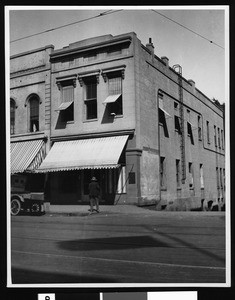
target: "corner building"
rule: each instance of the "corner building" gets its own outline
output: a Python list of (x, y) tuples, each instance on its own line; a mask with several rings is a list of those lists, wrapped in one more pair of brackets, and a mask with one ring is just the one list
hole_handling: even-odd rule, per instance
[(170, 67), (167, 57), (160, 58), (154, 54), (154, 47), (151, 38), (146, 46), (142, 45), (134, 32), (116, 36), (106, 35), (77, 42), (58, 50), (54, 50), (50, 53), (51, 75), (51, 89), (49, 147), (46, 157), (36, 172), (47, 174), (47, 198), (50, 204), (87, 204), (89, 200), (88, 193), (88, 185), (92, 176), (96, 176), (102, 188), (101, 204), (126, 204), (145, 205), (156, 204), (158, 209), (173, 210), (184, 210), (219, 207), (219, 210), (224, 204), (225, 179), (224, 158), (224, 121), (223, 110), (195, 88), (195, 83), (182, 77), (181, 65)]

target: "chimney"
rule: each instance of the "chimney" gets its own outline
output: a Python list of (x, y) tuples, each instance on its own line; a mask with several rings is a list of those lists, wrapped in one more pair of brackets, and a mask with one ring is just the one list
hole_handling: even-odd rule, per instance
[(166, 56), (162, 56), (164, 57), (161, 57), (161, 60), (165, 63), (168, 68), (169, 66), (169, 60)]
[(149, 43), (145, 45), (147, 46), (145, 47), (149, 48), (147, 49), (150, 50), (151, 54), (154, 55), (154, 46), (152, 42), (152, 40), (153, 39), (149, 38)]
[(191, 79), (188, 80), (188, 81), (191, 86), (192, 86), (193, 90), (195, 90), (195, 81)]

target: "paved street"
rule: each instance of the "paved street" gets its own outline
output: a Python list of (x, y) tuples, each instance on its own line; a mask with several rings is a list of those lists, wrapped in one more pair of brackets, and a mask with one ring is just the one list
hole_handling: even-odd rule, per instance
[(132, 283), (225, 283), (225, 216), (223, 212), (158, 212), (138, 208), (131, 212), (127, 209), (123, 211), (109, 211), (101, 207), (102, 213), (89, 216), (84, 211), (71, 214), (65, 213), (61, 214), (51, 213), (41, 216), (35, 216), (25, 215), (12, 217), (11, 235), (12, 265), (12, 283)]

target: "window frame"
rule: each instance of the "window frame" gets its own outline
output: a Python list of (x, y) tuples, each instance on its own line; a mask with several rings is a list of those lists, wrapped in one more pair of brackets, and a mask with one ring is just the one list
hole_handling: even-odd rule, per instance
[[(28, 131), (32, 133), (40, 131), (40, 101), (38, 96), (36, 95), (31, 95), (28, 99), (28, 107), (29, 117), (28, 121), (29, 123), (28, 127)], [(33, 107), (33, 100), (35, 104), (36, 103), (37, 103), (36, 107), (37, 108)], [(36, 114), (35, 112), (32, 112), (36, 110)], [(34, 113), (35, 115), (32, 114)]]
[[(60, 94), (60, 105), (67, 102), (71, 102), (71, 104), (66, 108), (62, 110), (59, 110), (59, 122), (65, 124), (74, 123), (75, 118), (74, 117), (74, 104), (75, 94), (76, 82), (77, 76), (76, 75), (72, 75), (68, 76), (56, 77), (56, 83), (58, 87)], [(67, 89), (68, 98), (67, 99), (65, 90), (66, 91)]]
[(202, 131), (202, 118), (199, 114), (198, 116), (198, 140), (201, 141), (202, 141), (203, 132)]
[(176, 115), (174, 115), (174, 126), (175, 132), (176, 132), (180, 135), (182, 135), (182, 133), (180, 121), (180, 117)]
[(15, 129), (16, 113), (16, 109), (17, 107), (14, 99), (10, 98), (10, 134), (13, 135), (15, 134)]
[(160, 184), (161, 190), (167, 190), (167, 186), (166, 171), (166, 158), (162, 156), (160, 156), (160, 163), (159, 170), (160, 180)]
[(204, 174), (203, 165), (201, 162), (199, 165), (200, 182), (200, 185), (201, 189), (204, 189)]
[(215, 147), (217, 147), (217, 136), (216, 125), (214, 125), (214, 139)]
[(191, 162), (189, 162), (188, 165), (189, 181), (189, 189), (192, 190), (194, 189), (194, 176), (193, 163)]
[(220, 129), (218, 126), (217, 130), (218, 142), (218, 147), (221, 148), (221, 144), (220, 135)]
[(209, 121), (206, 121), (207, 131), (207, 143), (210, 144), (210, 126)]
[[(84, 119), (87, 121), (97, 120), (98, 118), (98, 111), (97, 86), (97, 79), (95, 76), (91, 76), (85, 79), (84, 80), (84, 111), (85, 109), (84, 115)], [(94, 102), (95, 106), (95, 110), (96, 112), (93, 116), (89, 117), (89, 115), (88, 117), (89, 109), (88, 105), (92, 105)], [(91, 92), (91, 98), (88, 94), (88, 89), (91, 88), (91, 90), (89, 93)], [(93, 87), (95, 87), (94, 91), (93, 91)], [(93, 92), (94, 92), (95, 95), (93, 95)], [(93, 97), (94, 96), (96, 97)]]
[(181, 161), (178, 159), (176, 159), (176, 165), (175, 163), (176, 167), (176, 185), (177, 189), (180, 189), (181, 187)]
[[(106, 103), (106, 112), (108, 113), (109, 117), (109, 118), (118, 117), (123, 117), (124, 113), (123, 90), (123, 81), (125, 77), (125, 71), (126, 65), (120, 65), (120, 66), (103, 69), (102, 70), (101, 74), (103, 78), (105, 83), (107, 82), (107, 94), (108, 96), (117, 95), (121, 94), (115, 102)], [(110, 82), (116, 78), (120, 78), (120, 89), (115, 91), (115, 93), (111, 91), (111, 86)]]

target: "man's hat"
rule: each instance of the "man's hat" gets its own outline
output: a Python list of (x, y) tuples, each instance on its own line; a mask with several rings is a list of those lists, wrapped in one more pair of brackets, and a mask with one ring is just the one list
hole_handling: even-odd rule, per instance
[(91, 181), (96, 181), (97, 180), (96, 177), (92, 177)]

